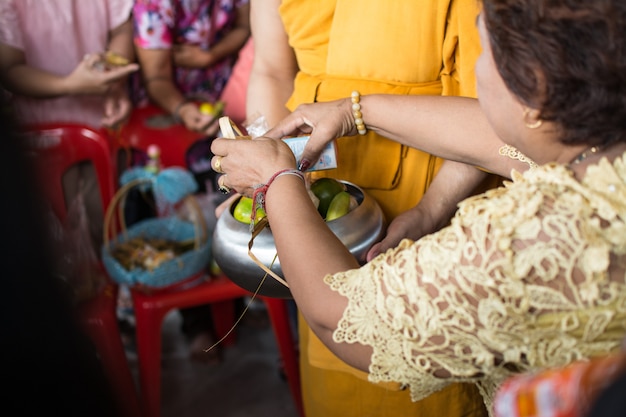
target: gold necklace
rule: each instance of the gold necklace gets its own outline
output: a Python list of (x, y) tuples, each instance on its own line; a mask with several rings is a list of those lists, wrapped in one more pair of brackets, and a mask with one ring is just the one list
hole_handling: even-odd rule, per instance
[(590, 156), (599, 152), (602, 148), (602, 146), (597, 145), (589, 148), (583, 151), (570, 161), (569, 165), (572, 165), (579, 164)]

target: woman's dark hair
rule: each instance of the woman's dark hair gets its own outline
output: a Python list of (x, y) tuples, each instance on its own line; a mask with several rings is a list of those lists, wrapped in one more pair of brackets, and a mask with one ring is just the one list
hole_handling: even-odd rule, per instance
[(556, 122), (561, 128), (561, 142), (571, 144), (584, 143), (594, 145), (626, 140), (626, 0), (483, 0), (483, 19), (488, 30), (495, 63), (507, 87), (525, 103), (540, 110), (542, 119)]

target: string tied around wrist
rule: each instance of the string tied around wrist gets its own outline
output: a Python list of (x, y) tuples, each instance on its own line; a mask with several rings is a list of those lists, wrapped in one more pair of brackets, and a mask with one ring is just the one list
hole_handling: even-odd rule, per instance
[[(284, 175), (294, 175), (302, 179), (306, 183), (305, 175), (300, 171), (296, 169), (284, 169), (277, 172), (264, 184), (259, 184), (254, 187), (252, 208), (250, 225), (251, 237), (248, 244), (248, 254), (254, 263), (266, 272), (266, 276), (264, 276), (259, 286), (261, 286), (267, 275), (271, 276), (286, 287), (289, 287), (286, 281), (271, 270), (271, 264), (269, 268), (262, 263), (254, 254), (252, 250), (255, 237), (262, 232), (265, 227), (269, 226), (268, 220), (266, 216), (257, 220), (256, 215), (257, 208), (265, 210), (265, 194), (275, 179)], [(276, 255), (274, 260), (276, 260)]]
[(265, 196), (269, 188), (276, 178), (285, 175), (294, 175), (300, 178), (305, 182), (305, 178), (303, 173), (296, 169), (284, 169), (273, 174), (267, 182), (263, 184), (258, 184), (254, 186), (254, 190), (252, 198), (253, 204), (251, 215), (250, 229), (253, 230), (256, 222), (257, 222), (256, 215), (257, 209), (261, 209), (265, 212)]

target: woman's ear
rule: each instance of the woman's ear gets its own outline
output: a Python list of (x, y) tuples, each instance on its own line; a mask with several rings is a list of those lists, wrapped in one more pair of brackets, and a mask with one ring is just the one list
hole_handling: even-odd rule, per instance
[(541, 118), (541, 112), (537, 109), (530, 108), (526, 106), (523, 111), (523, 120), (526, 127), (530, 129), (534, 129), (538, 128), (542, 125), (543, 121)]

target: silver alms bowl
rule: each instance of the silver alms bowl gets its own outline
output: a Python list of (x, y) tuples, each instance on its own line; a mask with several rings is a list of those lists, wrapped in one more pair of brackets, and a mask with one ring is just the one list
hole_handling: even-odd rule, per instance
[[(238, 199), (220, 217), (215, 226), (212, 243), (213, 258), (226, 276), (239, 286), (251, 292), (257, 291), (261, 295), (278, 298), (293, 298), (288, 288), (268, 274), (259, 289), (259, 285), (266, 274), (248, 255), (248, 246), (251, 236), (249, 225), (236, 220), (232, 215)], [(366, 261), (366, 254), (373, 244), (382, 239), (386, 224), (382, 210), (375, 200), (359, 187), (346, 181), (342, 181), (349, 193), (356, 198), (359, 205), (345, 215), (326, 224), (358, 260), (363, 265)], [(279, 260), (276, 256), (275, 243), (270, 229), (266, 228), (254, 238), (252, 252), (268, 269), (271, 264), (271, 270), (283, 278)], [(308, 262), (305, 258), (301, 262)]]

